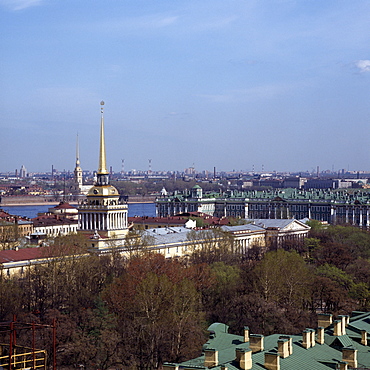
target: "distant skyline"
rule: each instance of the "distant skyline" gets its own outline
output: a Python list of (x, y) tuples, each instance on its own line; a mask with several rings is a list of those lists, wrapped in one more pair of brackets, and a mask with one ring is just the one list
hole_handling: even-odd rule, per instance
[(125, 159), (125, 170), (147, 170), (150, 158), (152, 170), (181, 170), (194, 165), (196, 170), (239, 171), (261, 170), (270, 171), (305, 171), (341, 169), (370, 171), (370, 2), (363, 0), (200, 0), (137, 0), (133, 1), (43, 0), (0, 0), (0, 95), (2, 112), (0, 122), (0, 172), (12, 172), (24, 165), (29, 172), (49, 172), (52, 165), (60, 171), (74, 169), (77, 133), (79, 137), (80, 162), (83, 169), (96, 170), (98, 165), (100, 101), (105, 100), (105, 122), (107, 153), (107, 165), (117, 172), (121, 171), (121, 160)]

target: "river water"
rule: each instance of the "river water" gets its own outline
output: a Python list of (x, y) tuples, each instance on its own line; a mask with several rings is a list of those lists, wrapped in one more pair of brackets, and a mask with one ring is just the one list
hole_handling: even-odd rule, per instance
[[(47, 212), (49, 208), (55, 207), (49, 204), (50, 205), (34, 205), (12, 206), (4, 206), (0, 208), (9, 213), (13, 215), (16, 215), (31, 218), (37, 217), (37, 214), (40, 213)], [(153, 217), (156, 215), (155, 208), (155, 203), (129, 203), (128, 206), (128, 217), (141, 216), (146, 216)]]

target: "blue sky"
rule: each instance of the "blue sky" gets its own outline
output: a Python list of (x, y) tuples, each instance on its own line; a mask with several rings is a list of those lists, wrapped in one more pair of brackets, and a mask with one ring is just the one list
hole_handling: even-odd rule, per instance
[(0, 94), (2, 110), (0, 122), (0, 172), (13, 171), (25, 165), (29, 172), (50, 171), (52, 165), (59, 170), (74, 170), (76, 136), (79, 135), (81, 167), (95, 171), (98, 163), (100, 101), (105, 100), (107, 162), (116, 172), (121, 170), (121, 160), (125, 159), (125, 170), (137, 169), (148, 170), (148, 159), (152, 159), (152, 170), (182, 170), (193, 165), (198, 170), (244, 170), (295, 171), (335, 169), (370, 170), (370, 2), (358, 0), (265, 0), (0, 0)]

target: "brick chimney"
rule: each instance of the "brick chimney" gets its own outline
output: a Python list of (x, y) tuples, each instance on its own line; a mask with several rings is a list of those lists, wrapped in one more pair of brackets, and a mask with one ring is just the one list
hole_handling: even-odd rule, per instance
[(344, 361), (339, 361), (339, 370), (348, 370), (348, 363)]
[(250, 342), (249, 346), (253, 353), (257, 352), (265, 350), (264, 349), (264, 336), (259, 334), (250, 334), (249, 337)]
[(340, 315), (339, 314), (338, 319), (341, 320), (342, 326), (342, 335), (345, 335), (346, 333), (347, 317), (347, 315)]
[(249, 328), (248, 326), (244, 326), (244, 342), (249, 342)]
[(288, 344), (289, 356), (292, 355), (293, 351), (293, 341), (291, 337), (287, 335), (283, 335), (278, 338), (280, 339), (284, 339), (288, 340)]
[(265, 354), (264, 367), (269, 370), (280, 370), (280, 357), (278, 353), (272, 352), (265, 352)]
[(289, 356), (290, 355), (289, 350), (289, 339), (279, 339), (278, 342), (278, 354), (279, 354), (281, 358), (285, 358)]
[(332, 323), (332, 314), (320, 313), (322, 314), (318, 314), (318, 324), (319, 328), (320, 326), (325, 328), (331, 325)]
[(244, 370), (247, 370), (252, 369), (252, 351), (251, 349), (243, 348), (237, 348), (236, 351), (236, 359), (239, 364), (239, 367)]
[(316, 334), (314, 329), (307, 329), (310, 331), (310, 335), (311, 347), (315, 346), (316, 342), (315, 339), (315, 334)]
[(341, 336), (342, 334), (342, 320), (335, 320), (334, 323), (334, 336)]
[(357, 368), (357, 350), (352, 347), (344, 347), (342, 350), (342, 361), (347, 362), (350, 367)]
[(361, 330), (361, 344), (364, 344), (362, 345), (367, 346), (367, 331), (365, 330)]
[(218, 351), (214, 349), (208, 348), (209, 349), (205, 349), (205, 359), (204, 366), (209, 367), (213, 367), (218, 365)]
[(303, 347), (307, 349), (311, 347), (311, 334), (310, 330), (307, 330), (307, 329), (302, 332), (302, 343)]
[(324, 344), (325, 337), (324, 336), (324, 327), (318, 327), (317, 330), (317, 343), (322, 344), (320, 345)]

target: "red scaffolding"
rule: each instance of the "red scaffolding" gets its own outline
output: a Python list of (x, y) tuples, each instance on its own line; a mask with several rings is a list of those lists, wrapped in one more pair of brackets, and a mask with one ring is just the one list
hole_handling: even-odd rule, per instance
[[(34, 370), (38, 369), (42, 369), (46, 370), (47, 366), (47, 351), (42, 349), (36, 349), (36, 329), (52, 329), (52, 344), (53, 350), (52, 369), (56, 370), (56, 321), (54, 318), (51, 325), (39, 324), (34, 322), (30, 323), (20, 322), (16, 321), (16, 317), (14, 316), (12, 321), (8, 322), (0, 322), (0, 333), (9, 333), (9, 343), (0, 343), (0, 367), (11, 370), (22, 369), (30, 369)], [(29, 347), (17, 345), (17, 331), (21, 330), (30, 330), (32, 333), (32, 346)]]

